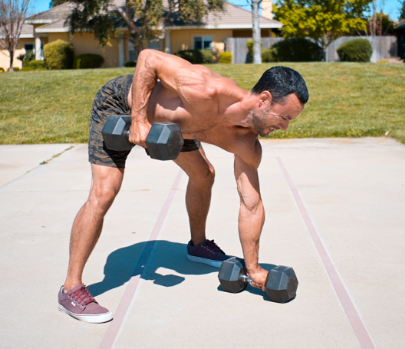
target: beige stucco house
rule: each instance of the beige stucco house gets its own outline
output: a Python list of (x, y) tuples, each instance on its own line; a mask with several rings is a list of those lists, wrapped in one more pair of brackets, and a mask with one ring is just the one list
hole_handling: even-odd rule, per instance
[[(34, 48), (36, 59), (43, 59), (43, 46), (47, 43), (60, 39), (72, 42), (74, 46), (75, 55), (87, 53), (96, 53), (102, 55), (105, 61), (102, 67), (121, 67), (126, 62), (136, 60), (134, 47), (127, 38), (120, 41), (112, 40), (109, 46), (101, 47), (92, 33), (75, 33), (73, 37), (69, 37), (68, 28), (65, 24), (66, 19), (71, 11), (73, 4), (65, 3), (49, 10), (27, 18), (23, 33), (15, 56)], [(153, 41), (145, 42), (145, 47), (157, 49), (170, 53), (174, 53), (180, 50), (207, 48), (221, 53), (224, 49), (224, 39), (235, 37), (252, 37), (252, 16), (250, 12), (240, 7), (227, 2), (225, 8), (225, 12), (218, 15), (209, 14), (203, 23), (193, 24), (187, 24), (175, 21), (173, 25), (167, 26), (163, 38)], [(272, 18), (272, 0), (264, 0), (262, 4), (263, 10), (260, 19), (261, 33), (263, 37), (271, 36), (272, 30), (281, 28), (282, 24)], [(7, 68), (9, 63), (8, 51), (0, 51), (0, 67)], [(21, 67), (21, 61), (15, 60), (14, 67)], [(125, 32), (126, 28), (119, 28)], [(113, 0), (119, 2), (123, 0)]]

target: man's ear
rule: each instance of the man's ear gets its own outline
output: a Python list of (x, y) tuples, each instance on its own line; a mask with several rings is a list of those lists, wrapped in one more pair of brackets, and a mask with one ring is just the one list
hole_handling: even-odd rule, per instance
[(259, 103), (259, 107), (263, 106), (265, 104), (266, 106), (270, 106), (272, 102), (272, 96), (270, 92), (265, 90), (260, 94)]

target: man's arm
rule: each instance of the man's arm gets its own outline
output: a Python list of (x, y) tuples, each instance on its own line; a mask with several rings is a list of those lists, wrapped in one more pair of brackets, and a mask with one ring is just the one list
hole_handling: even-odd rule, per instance
[(138, 57), (137, 66), (135, 70), (132, 85), (132, 98), (131, 113), (132, 123), (130, 131), (130, 142), (146, 147), (145, 141), (151, 127), (147, 119), (147, 108), (150, 97), (159, 79), (163, 86), (167, 89), (172, 91), (176, 91), (176, 86), (175, 75), (178, 70), (184, 67), (192, 65), (190, 63), (178, 57), (154, 50), (146, 50), (141, 51)]
[(257, 170), (261, 160), (261, 146), (258, 140), (256, 140), (254, 156), (250, 156), (248, 161), (235, 154), (235, 159), (234, 170), (237, 183), (237, 188), (240, 198), (240, 207), (238, 223), (239, 223), (239, 235), (242, 247), (248, 275), (254, 280), (253, 286), (264, 289), (268, 272), (261, 268), (258, 262), (259, 246), (259, 242), (262, 229), (265, 219), (265, 214), (263, 204), (261, 198), (258, 174)]

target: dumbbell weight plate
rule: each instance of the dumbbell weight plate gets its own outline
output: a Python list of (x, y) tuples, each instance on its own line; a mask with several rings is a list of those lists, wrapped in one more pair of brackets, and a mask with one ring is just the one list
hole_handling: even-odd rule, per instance
[(150, 131), (146, 140), (147, 150), (148, 153), (151, 158), (161, 160), (175, 160), (178, 156), (183, 146), (184, 142), (179, 124), (167, 123), (154, 123)]
[(293, 268), (284, 266), (278, 266), (271, 270), (267, 278), (265, 288), (270, 300), (276, 302), (281, 303), (285, 303), (295, 297), (298, 285), (298, 281), (295, 273)]

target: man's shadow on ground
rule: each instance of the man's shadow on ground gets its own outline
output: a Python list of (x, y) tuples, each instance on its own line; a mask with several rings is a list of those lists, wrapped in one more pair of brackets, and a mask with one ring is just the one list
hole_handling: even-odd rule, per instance
[[(88, 286), (90, 293), (95, 297), (110, 290), (121, 286), (130, 280), (131, 277), (141, 274), (141, 278), (145, 280), (153, 280), (153, 283), (165, 287), (173, 287), (185, 281), (186, 277), (172, 274), (162, 275), (157, 272), (158, 268), (163, 268), (168, 269), (185, 276), (190, 275), (202, 275), (213, 273), (217, 276), (219, 269), (200, 263), (192, 262), (187, 259), (187, 245), (179, 243), (162, 240), (142, 242), (118, 249), (112, 252), (107, 258), (104, 268), (104, 279), (101, 281)], [(264, 299), (269, 300), (267, 294), (259, 289), (254, 288), (249, 285), (245, 291), (263, 296)], [(264, 269), (270, 270), (277, 266), (270, 264), (260, 264)], [(217, 290), (223, 291), (220, 285)], [(244, 266), (244, 261), (238, 258), (242, 263)]]

